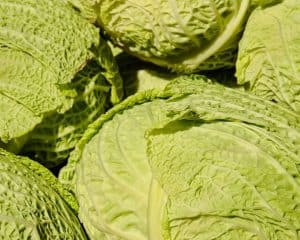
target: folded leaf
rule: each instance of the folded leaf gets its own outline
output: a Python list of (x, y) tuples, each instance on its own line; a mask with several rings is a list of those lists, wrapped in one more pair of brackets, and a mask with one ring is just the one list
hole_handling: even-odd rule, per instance
[[(250, 239), (254, 236), (259, 236), (247, 229), (243, 232), (238, 230), (241, 225), (262, 226), (256, 221), (268, 221), (271, 216), (279, 227), (272, 227), (265, 223), (266, 228), (257, 229), (264, 234), (280, 240), (280, 236), (294, 237), (298, 235), (299, 211), (297, 207), (298, 191), (300, 181), (299, 166), (299, 150), (300, 141), (299, 116), (283, 107), (247, 93), (227, 88), (210, 82), (207, 78), (197, 75), (183, 76), (173, 80), (163, 89), (153, 89), (133, 95), (103, 115), (90, 126), (72, 154), (67, 166), (60, 172), (60, 181), (74, 192), (79, 202), (79, 216), (91, 239), (151, 239), (155, 240), (184, 239), (213, 239), (225, 230), (224, 239)], [(267, 185), (266, 190), (260, 190), (270, 192), (274, 187), (278, 200), (266, 204), (256, 203), (255, 197), (259, 200), (250, 183), (244, 187), (237, 175), (242, 170), (254, 179), (264, 172), (266, 182), (259, 178), (258, 183)], [(235, 219), (218, 219), (219, 210), (227, 213), (241, 199), (238, 210), (243, 206), (255, 217), (244, 220), (239, 225)], [(213, 184), (205, 185), (198, 178), (199, 168), (208, 179), (213, 176), (223, 184), (231, 184), (222, 200), (216, 199), (216, 204), (211, 206), (214, 195), (219, 194)], [(205, 221), (200, 224), (197, 217), (206, 205), (210, 206), (208, 213), (216, 216), (215, 225), (207, 221), (210, 235), (205, 235)], [(280, 218), (276, 215), (264, 215), (256, 206), (266, 207), (275, 205), (282, 213)], [(213, 163), (229, 168), (225, 163), (239, 168), (232, 175), (230, 170), (220, 171)], [(196, 194), (198, 187), (204, 189), (203, 197)], [(270, 187), (272, 177), (280, 180)], [(204, 195), (210, 188), (212, 194)], [(213, 166), (210, 173), (210, 160)], [(252, 168), (259, 166), (257, 172)], [(279, 197), (278, 193), (286, 193)], [(273, 201), (271, 197), (265, 201)], [(231, 201), (232, 196), (237, 199)]]

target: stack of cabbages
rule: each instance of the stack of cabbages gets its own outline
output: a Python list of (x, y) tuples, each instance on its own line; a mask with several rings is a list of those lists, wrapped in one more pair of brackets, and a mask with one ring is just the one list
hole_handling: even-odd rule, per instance
[(300, 240), (300, 0), (30, 0), (0, 0), (0, 239), (9, 240), (75, 240), (79, 239), (102, 240)]

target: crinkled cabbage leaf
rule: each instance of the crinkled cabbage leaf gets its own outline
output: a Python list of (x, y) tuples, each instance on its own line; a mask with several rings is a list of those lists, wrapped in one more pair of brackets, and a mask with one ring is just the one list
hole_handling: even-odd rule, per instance
[(249, 90), (253, 93), (271, 100), (285, 104), (295, 111), (300, 112), (300, 30), (299, 26), (300, 22), (300, 5), (298, 0), (287, 0), (282, 3), (265, 9), (256, 9), (249, 18), (245, 31), (240, 43), (236, 68), (236, 76), (240, 84), (249, 83)]
[[(104, 40), (100, 39), (98, 29), (84, 19), (70, 6), (59, 0), (48, 1), (44, 0), (39, 1), (29, 0), (2, 0), (0, 4), (0, 129), (0, 145), (13, 152), (18, 152), (26, 142), (30, 141), (34, 146), (29, 148), (43, 148), (44, 154), (37, 153), (32, 155), (48, 166), (54, 166), (62, 162), (61, 155), (67, 156), (84, 129), (91, 122), (103, 112), (104, 106), (110, 102), (115, 103), (119, 101), (122, 95), (122, 85), (117, 66), (107, 45)], [(31, 131), (35, 131), (36, 125), (40, 126), (37, 134), (33, 134), (31, 142)], [(88, 105), (91, 102), (95, 102), (98, 95), (101, 103)], [(39, 143), (35, 144), (36, 135), (39, 135)], [(93, 114), (87, 116), (86, 111)]]
[(189, 77), (185, 76), (174, 80), (163, 90), (154, 89), (133, 95), (103, 115), (89, 127), (84, 136), (72, 154), (68, 164), (60, 174), (60, 180), (76, 193), (79, 203), (79, 216), (91, 239), (125, 239), (129, 240), (154, 239), (231, 239), (295, 239), (299, 238), (300, 215), (299, 202), (300, 198), (299, 149), (300, 141), (299, 116), (288, 109), (259, 97), (211, 83), (204, 77), (194, 75)]
[(0, 200), (1, 204), (0, 211), (0, 238), (13, 240), (28, 239), (40, 239), (51, 240), (56, 239), (75, 240), (80, 240), (87, 239), (85, 234), (74, 212), (67, 203), (71, 203), (75, 201), (70, 194), (66, 192), (56, 179), (47, 169), (35, 162), (27, 158), (17, 156), (0, 149)]
[[(270, 239), (275, 240), (292, 239), (296, 240), (300, 238), (300, 167), (299, 144), (300, 131), (292, 128), (288, 123), (284, 123), (268, 114), (270, 107), (243, 101), (241, 105), (228, 101), (233, 106), (227, 106), (216, 102), (212, 103), (209, 111), (203, 104), (199, 95), (192, 95), (177, 102), (169, 109), (173, 119), (152, 130), (148, 134), (148, 158), (153, 176), (153, 183), (162, 188), (158, 191), (163, 192), (161, 212), (155, 216), (161, 216), (160, 226), (156, 226), (157, 218), (152, 220), (154, 228), (149, 239), (158, 239), (157, 232), (166, 239), (180, 239), (209, 240), (220, 239), (237, 240)], [(241, 112), (241, 107), (246, 109)]]
[(56, 113), (45, 117), (41, 123), (37, 125), (33, 131), (29, 133), (28, 138), (20, 153), (31, 157), (39, 161), (49, 167), (53, 167), (65, 161), (79, 140), (89, 124), (96, 120), (97, 118), (109, 108), (109, 96), (110, 86), (105, 78), (99, 70), (99, 66), (94, 62), (90, 62), (83, 70), (78, 73), (72, 81), (72, 88), (76, 90), (76, 96), (74, 99), (73, 106), (67, 111), (63, 113)]
[(108, 0), (101, 0), (93, 7), (97, 13), (99, 25), (106, 31), (115, 44), (121, 47), (126, 51), (142, 59), (171, 69), (175, 71), (188, 73), (200, 70), (210, 70), (234, 66), (236, 55), (238, 42), (245, 22), (251, 10), (257, 5), (273, 4), (279, 0), (264, 1), (238, 0), (215, 0), (211, 1), (203, 0), (170, 0), (172, 1), (160, 0), (135, 1), (121, 0), (114, 1)]

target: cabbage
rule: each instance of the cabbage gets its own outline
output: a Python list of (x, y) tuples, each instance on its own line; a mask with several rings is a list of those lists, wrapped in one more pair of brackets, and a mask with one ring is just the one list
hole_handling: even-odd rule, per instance
[[(152, 1), (139, 1), (119, 0), (115, 1), (107, 0), (94, 0), (93, 4), (89, 4), (91, 10), (93, 9), (97, 16), (97, 22), (105, 31), (117, 46), (118, 45), (126, 51), (142, 59), (173, 70), (177, 72), (183, 72), (188, 73), (200, 70), (210, 70), (234, 66), (238, 42), (245, 22), (251, 10), (258, 5), (264, 6), (278, 2), (281, 0), (215, 0), (211, 1), (203, 0), (176, 0), (168, 1), (164, 0)], [(84, 0), (70, 0), (74, 5), (87, 6)], [(82, 10), (82, 14), (85, 15), (86, 10)]]
[(0, 146), (18, 154), (25, 143), (29, 143), (24, 151), (31, 151), (30, 155), (49, 167), (56, 166), (66, 159), (87, 126), (106, 110), (108, 105), (119, 102), (122, 95), (122, 85), (117, 66), (107, 45), (99, 36), (99, 30), (78, 15), (74, 9), (60, 0), (42, 0), (38, 2), (34, 0), (1, 0), (0, 5), (0, 95)]
[(98, 22), (107, 32), (115, 43), (134, 55), (144, 60), (182, 72), (191, 72), (204, 69), (214, 69), (222, 67), (232, 67), (234, 64), (235, 53), (237, 48), (237, 40), (250, 7), (250, 1), (222, 0), (207, 1), (203, 0), (197, 1), (190, 0), (178, 1), (145, 1), (138, 3), (131, 1), (118, 1), (102, 0), (94, 7), (98, 16)]
[(91, 239), (165, 240), (174, 239), (228, 239), (232, 240), (249, 239), (299, 239), (300, 213), (299, 203), (300, 197), (299, 151), (300, 141), (299, 116), (288, 109), (247, 93), (223, 87), (212, 83), (204, 77), (194, 75), (176, 78), (164, 90), (154, 89), (138, 93), (130, 97), (103, 115), (90, 126), (72, 154), (67, 166), (60, 173), (60, 181), (75, 193), (79, 203), (79, 217)]
[(236, 68), (236, 74), (239, 84), (243, 84), (247, 83), (249, 86), (249, 90), (255, 94), (270, 100), (284, 104), (295, 111), (300, 112), (300, 30), (299, 26), (300, 22), (300, 5), (298, 0), (287, 0), (282, 3), (274, 6), (263, 9), (258, 8), (251, 15), (247, 23), (246, 28), (240, 43)]
[(75, 201), (70, 194), (66, 192), (53, 175), (46, 169), (37, 163), (27, 158), (17, 156), (0, 149), (0, 207), (0, 239), (18, 240), (21, 239), (36, 239), (51, 240), (56, 239), (75, 240), (82, 240), (87, 239), (83, 230), (74, 212), (69, 206), (66, 201), (74, 206)]

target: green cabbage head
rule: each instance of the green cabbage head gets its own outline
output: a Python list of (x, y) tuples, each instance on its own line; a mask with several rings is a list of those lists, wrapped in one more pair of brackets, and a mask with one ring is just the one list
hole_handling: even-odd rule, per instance
[(97, 0), (98, 3), (93, 6), (97, 14), (99, 23), (105, 30), (115, 43), (127, 51), (143, 60), (149, 61), (161, 66), (167, 67), (175, 71), (182, 72), (193, 72), (199, 70), (209, 70), (234, 66), (238, 40), (243, 29), (243, 25), (247, 18), (251, 9), (256, 5), (264, 5), (273, 1), (228, 0), (169, 0), (171, 1), (161, 0), (132, 1), (126, 0)]
[[(122, 95), (122, 84), (115, 61), (110, 50), (105, 41), (100, 38), (98, 29), (83, 18), (69, 5), (60, 0), (1, 0), (0, 5), (0, 146), (16, 153), (21, 151), (40, 161), (48, 167), (56, 166), (65, 160), (78, 141), (88, 124), (92, 122), (112, 104), (117, 103)], [(26, 146), (23, 150), (24, 143)]]
[(23, 240), (28, 239), (39, 240), (37, 239), (48, 240), (60, 239), (67, 240), (83, 240), (87, 239), (74, 210), (69, 206), (76, 207), (76, 202), (70, 194), (64, 190), (55, 177), (45, 168), (39, 164), (27, 158), (14, 155), (5, 151), (0, 149), (0, 235), (0, 239), (15, 240)]
[(198, 76), (186, 76), (174, 80), (166, 86), (165, 90), (157, 89), (140, 92), (130, 97), (103, 115), (89, 127), (72, 155), (66, 168), (62, 171), (59, 179), (74, 190), (79, 202), (79, 217), (91, 239), (146, 240), (180, 240), (184, 239), (201, 240), (245, 240), (264, 239), (281, 240), (285, 239), (296, 240), (300, 238), (300, 160), (299, 150), (300, 142), (299, 116), (288, 109), (253, 95), (211, 83), (205, 78)]

